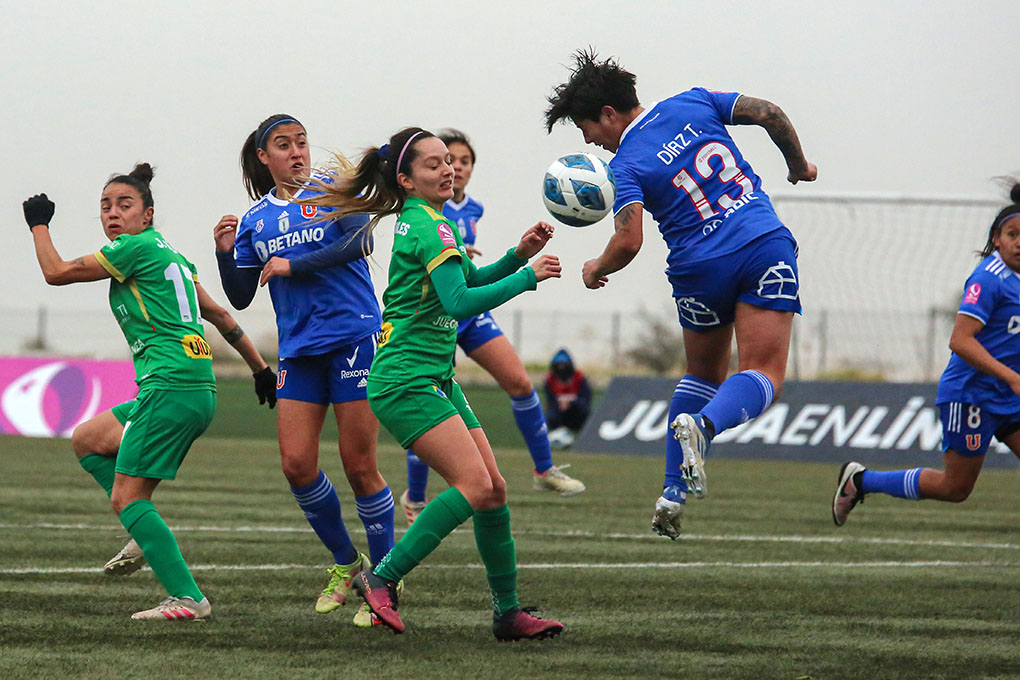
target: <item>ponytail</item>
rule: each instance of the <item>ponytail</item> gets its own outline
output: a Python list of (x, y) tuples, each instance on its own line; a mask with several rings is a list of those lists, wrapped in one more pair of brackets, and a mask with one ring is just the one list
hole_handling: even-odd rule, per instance
[(139, 163), (126, 175), (123, 174), (111, 176), (104, 186), (104, 189), (110, 185), (115, 183), (128, 185), (136, 189), (139, 193), (142, 199), (144, 209), (154, 207), (154, 203), (151, 191), (150, 185), (154, 175), (154, 168), (148, 163)]

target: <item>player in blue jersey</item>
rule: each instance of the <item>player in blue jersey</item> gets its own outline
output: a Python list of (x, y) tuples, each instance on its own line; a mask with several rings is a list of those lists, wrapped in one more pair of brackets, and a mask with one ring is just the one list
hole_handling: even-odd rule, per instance
[[(583, 264), (582, 279), (591, 290), (605, 286), (609, 275), (628, 265), (642, 246), (642, 208), (651, 213), (668, 247), (667, 271), (684, 336), (687, 371), (674, 392), (669, 415), (675, 438), (667, 438), (665, 483), (653, 517), (654, 531), (677, 539), (688, 490), (698, 497), (705, 495), (704, 456), (714, 435), (760, 414), (779, 393), (785, 373), (793, 316), (801, 311), (795, 239), (777, 217), (760, 181), (727, 132), (727, 125), (758, 125), (764, 127), (787, 161), (789, 182), (814, 181), (818, 169), (806, 160), (794, 128), (780, 108), (770, 102), (732, 92), (713, 92), (698, 87), (644, 107), (638, 102), (634, 76), (612, 59), (600, 61), (593, 51), (579, 51), (569, 81), (555, 88), (545, 115), (548, 131), (560, 120), (570, 120), (582, 131), (585, 141), (615, 154), (610, 164), (618, 186), (614, 209), (615, 232), (601, 255)], [(727, 379), (731, 342), (735, 333), (740, 371)]]
[[(569, 476), (553, 463), (546, 422), (539, 397), (518, 355), (490, 313), (486, 312), (459, 323), (457, 341), (460, 348), (491, 375), (510, 398), (514, 417), (534, 463), (533, 486), (536, 490), (555, 491), (565, 498), (582, 492), (586, 489), (582, 482)], [(450, 150), (454, 170), (453, 197), (445, 203), (442, 214), (457, 226), (469, 257), (474, 258), (482, 253), (475, 246), (477, 235), (477, 224), (484, 211), (482, 204), (464, 192), (472, 176), (477, 154), (468, 137), (457, 129), (444, 129), (437, 134)], [(425, 506), (429, 468), (410, 449), (407, 453), (408, 489), (401, 497), (400, 501), (410, 525)]]
[(930, 499), (961, 503), (968, 498), (978, 477), (993, 436), (1020, 457), (1020, 343), (1016, 337), (1020, 327), (1020, 182), (1014, 182), (1010, 192), (1011, 204), (1002, 209), (992, 222), (985, 247), (981, 252), (982, 260), (967, 280), (949, 344), (952, 355), (938, 385), (936, 403), (939, 407), (943, 433), (944, 469), (918, 468), (908, 470), (880, 471), (869, 470), (857, 462), (845, 463), (839, 473), (837, 489), (832, 502), (832, 517), (837, 526), (844, 525), (851, 510), (869, 494), (878, 493), (915, 500)]
[[(347, 479), (354, 493), (357, 511), (365, 527), (372, 562), (378, 562), (393, 546), (393, 495), (377, 468), (376, 445), (379, 425), (367, 402), (366, 387), (381, 316), (365, 257), (371, 246), (356, 237), (368, 218), (355, 215), (332, 221), (322, 219), (327, 210), (289, 202), (306, 194), (300, 187), (311, 169), (306, 128), (290, 115), (278, 114), (265, 120), (246, 140), (241, 155), (243, 180), (254, 203), (240, 221), (233, 215), (224, 216), (213, 230), (221, 279), (229, 300), (238, 310), (249, 306), (259, 285), (268, 285), (277, 317), (280, 361), (278, 369), (278, 436), (283, 470), (297, 503), (336, 563), (328, 571), (331, 579), (316, 602), (316, 612), (327, 613), (345, 603), (348, 585), (355, 574), (369, 565), (369, 559), (356, 550), (345, 527), (337, 493), (318, 463), (319, 435), (331, 403), (340, 434), (339, 449)], [(356, 625), (371, 626), (371, 613), (364, 607), (355, 617)]]

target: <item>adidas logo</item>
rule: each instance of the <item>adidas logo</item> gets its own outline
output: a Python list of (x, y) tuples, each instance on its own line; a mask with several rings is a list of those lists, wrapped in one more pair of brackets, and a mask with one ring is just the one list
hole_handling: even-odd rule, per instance
[(358, 381), (357, 388), (362, 388), (367, 387), (367, 379), (363, 376), (359, 382)]

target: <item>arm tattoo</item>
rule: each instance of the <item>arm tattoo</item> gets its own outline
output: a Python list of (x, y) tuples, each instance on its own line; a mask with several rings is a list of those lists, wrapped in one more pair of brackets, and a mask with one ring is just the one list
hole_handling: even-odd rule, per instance
[(85, 261), (84, 256), (76, 258), (71, 264), (75, 266), (85, 266)]
[(239, 325), (235, 325), (232, 329), (221, 333), (223, 338), (230, 344), (234, 344), (240, 340), (244, 336), (244, 332)]
[(620, 228), (628, 226), (633, 216), (635, 211), (640, 210), (639, 206), (634, 202), (623, 207), (616, 215), (614, 219), (614, 225), (618, 231)]
[(745, 96), (740, 96), (734, 106), (732, 117), (734, 124), (751, 124), (758, 125), (766, 129), (770, 137), (782, 153), (789, 166), (800, 165), (806, 163), (797, 134), (790, 120), (780, 107), (769, 101), (757, 98)]

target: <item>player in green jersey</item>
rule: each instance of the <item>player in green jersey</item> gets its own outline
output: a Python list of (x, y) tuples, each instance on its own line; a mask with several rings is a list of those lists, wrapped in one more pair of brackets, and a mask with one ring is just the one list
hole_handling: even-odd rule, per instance
[(365, 228), (371, 230), (383, 215), (398, 214), (378, 350), (368, 379), (368, 397), (373, 412), (404, 448), (410, 448), (451, 485), (426, 506), (404, 536), (373, 570), (362, 570), (352, 583), (381, 621), (397, 633), (405, 629), (397, 611), (397, 583), (462, 523), (473, 516), (476, 542), (492, 591), (494, 635), (500, 640), (553, 637), (563, 630), (559, 622), (539, 618), (520, 606), (517, 596), (515, 551), (506, 499), (506, 486), (486, 437), (453, 376), (458, 321), (489, 310), (547, 279), (561, 276), (558, 258), (546, 254), (527, 266), (553, 235), (553, 227), (542, 221), (526, 231), (519, 244), (495, 263), (479, 269), (471, 261), (456, 227), (441, 214), (444, 203), (453, 195), (454, 172), (449, 151), (440, 138), (418, 127), (399, 131), (381, 148), (369, 148), (356, 168), (339, 169), (335, 183), (318, 182), (319, 195), (299, 202), (334, 208), (340, 213), (366, 213), (375, 215)]
[[(151, 166), (139, 163), (130, 174), (114, 176), (105, 185), (100, 202), (101, 222), (109, 243), (97, 252), (69, 261), (63, 260), (53, 245), (48, 228), (56, 206), (42, 193), (23, 202), (25, 218), (31, 230), (39, 263), (47, 284), (56, 285), (111, 279), (109, 302), (133, 355), (139, 393), (136, 399), (99, 415), (77, 427), (71, 440), (80, 463), (103, 488), (140, 554), (122, 559), (121, 571), (131, 571), (147, 561), (170, 597), (151, 609), (134, 613), (132, 619), (189, 620), (209, 618), (212, 608), (194, 580), (174, 536), (151, 501), (153, 491), (162, 479), (172, 480), (192, 444), (210, 424), (216, 407), (216, 389), (209, 346), (199, 317), (211, 321), (254, 370), (259, 401), (274, 404), (275, 377), (249, 339), (224, 309), (214, 302), (199, 283), (194, 266), (153, 228), (154, 205), (149, 185), (153, 175)], [(130, 543), (118, 558), (133, 551)]]

